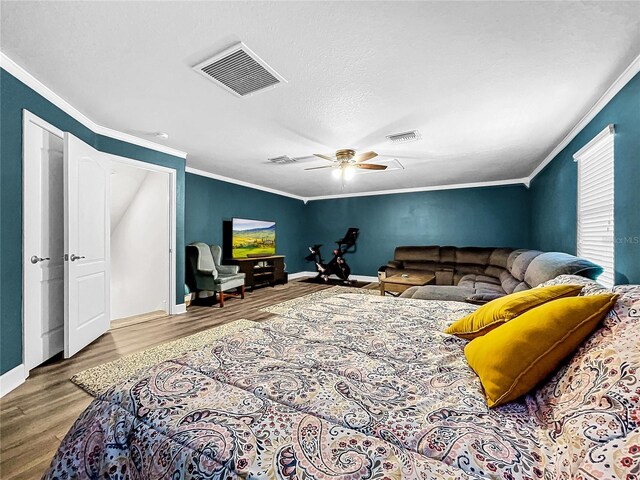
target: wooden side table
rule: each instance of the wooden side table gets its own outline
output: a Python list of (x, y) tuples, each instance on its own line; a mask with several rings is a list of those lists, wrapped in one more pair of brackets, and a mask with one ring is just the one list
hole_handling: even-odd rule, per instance
[(430, 274), (396, 274), (381, 280), (380, 281), (380, 293), (383, 297), (387, 293), (397, 296), (409, 288), (415, 286), (422, 286), (430, 284), (435, 284), (435, 276)]

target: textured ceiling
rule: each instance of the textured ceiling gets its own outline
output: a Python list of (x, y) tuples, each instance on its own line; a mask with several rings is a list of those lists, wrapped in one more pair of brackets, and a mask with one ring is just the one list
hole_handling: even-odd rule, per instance
[[(306, 197), (346, 193), (513, 179), (528, 176), (640, 52), (640, 2), (112, 2), (2, 2), (1, 47), (3, 52), (98, 124), (121, 131), (165, 131), (171, 136), (164, 144), (188, 152), (187, 165), (198, 169)], [(242, 40), (289, 82), (285, 85), (249, 98), (237, 98), (191, 70), (191, 66)], [(357, 176), (343, 188), (328, 170), (305, 172), (304, 168), (323, 165), (323, 160), (309, 160), (287, 165), (272, 165), (267, 158), (283, 155), (298, 157), (331, 152), (338, 148), (373, 149), (389, 158), (399, 158), (405, 169)], [(386, 142), (384, 135), (419, 128), (423, 138), (418, 142), (395, 146)]]

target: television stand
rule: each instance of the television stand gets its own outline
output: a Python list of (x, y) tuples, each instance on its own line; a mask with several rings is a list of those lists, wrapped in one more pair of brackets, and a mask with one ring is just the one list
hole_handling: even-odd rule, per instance
[(287, 276), (284, 269), (285, 256), (281, 255), (275, 255), (271, 256), (251, 257), (225, 260), (224, 264), (238, 265), (240, 272), (245, 273), (245, 286), (252, 290), (259, 286), (282, 284), (287, 284)]

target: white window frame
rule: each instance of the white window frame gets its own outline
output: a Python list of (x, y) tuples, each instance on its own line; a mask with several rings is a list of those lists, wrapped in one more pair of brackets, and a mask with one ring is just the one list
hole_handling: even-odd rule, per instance
[(614, 160), (614, 146), (615, 130), (614, 125), (610, 124), (582, 148), (572, 156), (578, 165), (577, 184), (577, 255), (602, 266), (605, 269), (597, 281), (608, 287), (614, 286), (615, 277), (615, 248), (614, 199), (615, 195)]

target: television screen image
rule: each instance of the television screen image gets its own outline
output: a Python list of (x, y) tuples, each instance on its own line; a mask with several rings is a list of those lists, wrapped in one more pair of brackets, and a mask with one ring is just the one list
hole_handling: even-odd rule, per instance
[(275, 255), (276, 250), (275, 246), (276, 228), (275, 222), (233, 218), (232, 223), (232, 258), (244, 258), (252, 256), (266, 256)]

